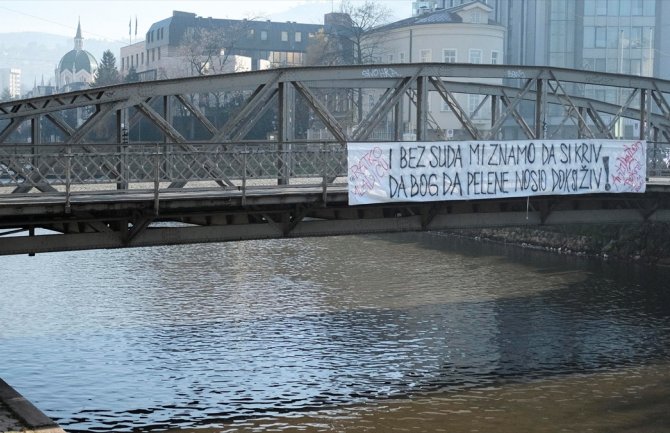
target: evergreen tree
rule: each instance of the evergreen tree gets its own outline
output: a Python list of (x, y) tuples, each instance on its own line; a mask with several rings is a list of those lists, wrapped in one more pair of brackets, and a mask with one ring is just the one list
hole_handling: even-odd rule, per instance
[(120, 76), (116, 66), (116, 60), (114, 55), (110, 50), (106, 50), (103, 54), (101, 63), (95, 75), (95, 79), (92, 86), (96, 87), (112, 85), (120, 82)]
[(10, 88), (5, 88), (0, 95), (0, 102), (8, 101), (12, 99), (9, 89)]
[(131, 67), (126, 76), (124, 80), (127, 83), (139, 82), (140, 79), (138, 74), (135, 68)]

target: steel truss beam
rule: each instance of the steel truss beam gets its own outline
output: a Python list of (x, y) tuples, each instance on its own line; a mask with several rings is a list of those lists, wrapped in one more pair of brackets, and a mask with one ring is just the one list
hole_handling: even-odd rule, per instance
[(444, 102), (446, 102), (458, 120), (472, 138), (476, 140), (481, 139), (480, 132), (474, 125), (467, 114), (467, 113), (461, 106), (452, 92), (448, 90), (444, 82), (436, 77), (430, 77), (430, 81), (433, 86), (441, 97)]
[[(105, 248), (116, 248), (254, 239), (334, 235), (379, 232), (413, 231), (495, 226), (582, 223), (615, 223), (651, 221), (670, 221), (670, 203), (663, 189), (651, 186), (646, 196), (626, 195), (563, 196), (559, 200), (555, 197), (534, 197), (528, 202), (525, 198), (478, 201), (418, 203), (394, 203), (356, 208), (348, 208), (346, 191), (330, 191), (325, 204), (320, 191), (306, 190), (300, 194), (279, 195), (275, 193), (258, 194), (247, 198), (247, 205), (243, 204), (241, 194), (211, 194), (198, 199), (174, 197), (161, 202), (160, 217), (155, 217), (152, 200), (127, 201), (102, 204), (74, 203), (70, 214), (63, 213), (61, 205), (26, 207), (27, 217), (20, 226), (5, 219), (0, 221), (0, 234), (20, 234), (19, 230), (29, 232), (30, 236), (3, 236), (0, 245), (0, 255)], [(151, 223), (162, 221), (187, 223), (155, 226)], [(51, 234), (40, 234), (39, 228), (51, 230)]]
[(367, 139), (374, 129), (381, 121), (399, 101), (399, 100), (405, 93), (415, 82), (421, 71), (419, 68), (411, 77), (406, 77), (400, 80), (384, 94), (363, 120), (354, 134), (353, 139), (358, 141)]
[[(173, 96), (211, 135), (211, 142), (238, 141), (244, 139), (252, 125), (271, 107), (290, 104), (278, 90), (280, 85), (290, 82), (338, 141), (368, 140), (383, 118), (393, 112), (395, 136), (399, 135), (403, 102), (416, 105), (416, 119), (410, 122), (416, 126), (419, 137), (424, 140), (427, 129), (443, 130), (427, 110), (425, 91), (436, 91), (451, 108), (467, 134), (474, 138), (499, 136), (508, 119), (512, 118), (527, 137), (543, 136), (548, 104), (564, 106), (564, 117), (554, 125), (561, 129), (567, 121), (576, 123), (580, 132), (592, 136), (598, 134), (613, 136), (612, 130), (622, 117), (641, 121), (640, 137), (648, 131), (670, 138), (670, 106), (665, 95), (670, 93), (670, 82), (653, 78), (544, 67), (428, 63), (413, 64), (299, 68), (178, 79), (119, 85), (35, 98), (0, 103), (0, 143), (10, 143), (13, 135), (27, 120), (31, 120), (31, 129), (39, 128), (39, 119), (44, 117), (62, 131), (65, 143), (81, 143), (91, 131), (113, 113), (134, 109), (151, 120), (168, 141), (180, 142), (184, 135), (174, 126), (172, 116), (157, 114), (150, 102), (156, 98)], [(329, 89), (373, 89), (383, 96), (356, 127), (352, 137), (348, 137), (344, 128), (318, 97)], [(229, 118), (222, 128), (217, 128), (204, 114), (202, 108), (185, 98), (184, 94), (203, 94), (232, 91), (252, 92), (238, 112)], [(458, 102), (455, 94), (478, 94), (484, 96), (479, 108), (496, 101), (496, 109), (505, 108), (491, 117), (491, 129), (481, 132)], [(581, 92), (584, 86), (600, 87), (626, 93), (628, 97), (623, 104), (617, 105), (585, 98)], [(72, 126), (64, 121), (60, 112), (87, 107), (95, 112), (82, 125)], [(528, 113), (519, 109), (521, 101), (535, 101), (533, 118), (526, 118)], [(655, 103), (655, 113), (645, 107), (647, 98)], [(39, 144), (39, 134), (33, 130), (33, 144)], [(607, 122), (603, 121), (603, 113), (608, 115)], [(599, 132), (591, 130), (592, 124)]]

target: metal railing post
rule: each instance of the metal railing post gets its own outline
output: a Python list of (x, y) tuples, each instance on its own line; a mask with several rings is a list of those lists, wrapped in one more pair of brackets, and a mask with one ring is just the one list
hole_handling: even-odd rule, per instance
[(328, 151), (327, 150), (327, 143), (323, 142), (321, 151), (322, 175), (322, 198), (324, 206), (327, 204), (327, 165), (326, 160)]
[(657, 153), (658, 143), (656, 142), (654, 142), (653, 153), (653, 169), (654, 175), (657, 175), (657, 169), (658, 171), (657, 164)]
[(242, 206), (246, 206), (246, 186), (247, 170), (247, 166), (248, 148), (246, 144), (243, 151), (243, 159), (242, 182)]
[(66, 148), (66, 180), (65, 191), (66, 195), (65, 206), (65, 213), (71, 213), (71, 174), (72, 156), (73, 158), (71, 146), (69, 143)]
[(160, 178), (160, 153), (159, 144), (157, 141), (155, 144), (155, 156), (154, 185), (154, 214), (157, 216), (159, 213), (159, 200)]

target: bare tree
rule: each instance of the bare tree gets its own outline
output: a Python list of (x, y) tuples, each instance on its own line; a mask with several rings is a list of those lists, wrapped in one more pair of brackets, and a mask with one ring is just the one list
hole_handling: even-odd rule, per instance
[(177, 49), (178, 56), (182, 58), (187, 68), (186, 75), (205, 75), (221, 73), (227, 71), (234, 71), (228, 64), (242, 39), (248, 36), (250, 28), (249, 23), (254, 19), (245, 19), (240, 21), (230, 21), (223, 25), (215, 27), (200, 27), (187, 29)]
[(369, 0), (362, 4), (357, 6), (353, 5), (350, 0), (343, 0), (341, 7), (341, 11), (349, 16), (351, 20), (351, 27), (349, 38), (353, 45), (353, 60), (355, 64), (364, 64), (373, 63), (379, 55), (381, 41), (380, 36), (376, 36), (372, 30), (388, 22), (392, 14), (390, 9), (376, 2)]
[(332, 66), (346, 64), (345, 60), (344, 51), (339, 39), (327, 34), (324, 30), (320, 30), (310, 41), (310, 43), (306, 50), (305, 59), (305, 64), (312, 66)]
[(217, 29), (189, 28), (185, 34), (180, 44), (177, 49), (178, 55), (182, 58), (186, 68), (185, 75), (196, 76), (208, 75), (222, 71), (224, 66), (227, 62), (234, 42), (229, 40), (227, 36), (227, 31)]
[[(366, 0), (363, 4), (356, 6), (352, 4), (350, 0), (343, 0), (341, 7), (342, 13), (348, 15), (351, 22), (348, 38), (351, 43), (352, 54), (351, 55), (352, 63), (357, 64), (365, 64), (374, 63), (381, 54), (381, 33), (375, 33), (374, 29), (388, 22), (391, 15), (391, 10), (380, 4), (370, 0)], [(358, 123), (363, 119), (363, 93), (362, 89), (357, 89), (356, 94), (356, 117)]]
[[(373, 32), (375, 28), (387, 23), (391, 15), (391, 10), (381, 4), (369, 0), (362, 4), (354, 5), (350, 0), (344, 0), (341, 5), (339, 13), (328, 14), (324, 22), (324, 31), (319, 33), (312, 40), (306, 54), (306, 64), (331, 66), (336, 65), (363, 64), (373, 63), (380, 57), (383, 45), (381, 40), (382, 34)], [(320, 92), (330, 109), (339, 114), (335, 116), (355, 124), (362, 120), (363, 104), (363, 94), (361, 89), (335, 89)], [(341, 103), (345, 99), (356, 100), (355, 106)]]
[[(237, 72), (237, 67), (234, 55), (241, 40), (248, 36), (250, 28), (249, 19), (238, 21), (229, 21), (222, 25), (207, 27), (192, 27), (187, 29), (177, 49), (177, 56), (181, 58), (184, 68), (182, 72), (183, 76), (200, 76), (230, 72)], [(195, 104), (218, 113), (230, 96), (224, 92), (214, 92), (209, 94), (189, 95), (189, 99)]]

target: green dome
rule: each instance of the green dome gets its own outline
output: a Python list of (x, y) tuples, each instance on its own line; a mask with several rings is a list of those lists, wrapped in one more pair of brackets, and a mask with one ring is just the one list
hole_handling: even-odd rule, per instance
[(85, 50), (75, 50), (73, 49), (64, 55), (61, 60), (58, 67), (59, 73), (68, 70), (74, 73), (84, 70), (92, 74), (98, 69), (98, 63), (92, 54)]

